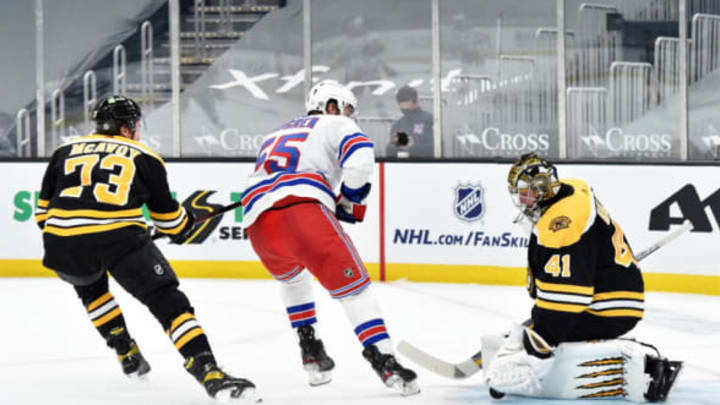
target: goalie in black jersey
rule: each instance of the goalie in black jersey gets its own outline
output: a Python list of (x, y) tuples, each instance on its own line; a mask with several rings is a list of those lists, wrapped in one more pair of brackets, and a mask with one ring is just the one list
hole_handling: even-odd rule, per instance
[(245, 379), (232, 377), (219, 369), (206, 336), (194, 315), (194, 310), (185, 294), (178, 289), (179, 282), (172, 268), (150, 238), (141, 208), (145, 203), (157, 231), (168, 235), (173, 243), (182, 244), (192, 237), (195, 223), (192, 213), (184, 209), (170, 194), (164, 160), (150, 148), (139, 142), (141, 110), (133, 100), (122, 96), (113, 96), (100, 102), (94, 113), (97, 129), (95, 134), (73, 139), (55, 150), (46, 169), (36, 211), (36, 221), (42, 230), (45, 251), (43, 265), (56, 272), (61, 279), (73, 285), (87, 312), (92, 323), (110, 347), (116, 351), (124, 373), (129, 376), (140, 376), (150, 371), (150, 367), (130, 335), (121, 310), (109, 289), (107, 272), (126, 290), (145, 305), (161, 324), (173, 344), (185, 360), (185, 367), (204, 387), (211, 397), (255, 400), (253, 383)]
[[(636, 401), (664, 400), (681, 366), (680, 362), (670, 362), (637, 341), (616, 339), (632, 330), (644, 314), (644, 285), (642, 275), (629, 243), (618, 222), (611, 217), (586, 182), (578, 179), (559, 179), (554, 165), (531, 153), (523, 156), (513, 164), (508, 176), (509, 191), (515, 204), (533, 225), (528, 251), (527, 288), (534, 302), (531, 319), (522, 326), (516, 325), (499, 347), (494, 358), (483, 344), (483, 366), (488, 384), (494, 391), (529, 396), (571, 398), (626, 397)], [(603, 345), (587, 342), (603, 340)], [(606, 366), (606, 371), (594, 367)]]

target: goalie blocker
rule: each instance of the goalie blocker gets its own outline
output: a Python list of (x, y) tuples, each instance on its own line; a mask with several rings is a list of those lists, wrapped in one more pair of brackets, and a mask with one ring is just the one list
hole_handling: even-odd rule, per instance
[[(535, 362), (507, 361), (508, 356), (507, 341), (513, 338), (512, 333), (509, 337), (487, 335), (482, 337), (483, 357), (483, 378), (490, 387), (490, 395), (497, 399), (507, 394), (534, 397), (568, 399), (623, 398), (636, 402), (654, 402), (665, 401), (683, 365), (681, 361), (671, 361), (661, 356), (656, 348), (648, 344), (629, 339), (619, 339), (585, 342), (572, 342), (559, 344), (548, 359), (539, 359)], [(495, 385), (493, 380), (507, 383), (508, 379), (517, 378), (521, 379), (529, 374), (534, 381), (512, 385), (500, 386)], [(518, 342), (522, 351), (516, 355), (534, 356), (526, 354), (522, 342)], [(526, 341), (534, 339), (523, 333), (519, 338)]]

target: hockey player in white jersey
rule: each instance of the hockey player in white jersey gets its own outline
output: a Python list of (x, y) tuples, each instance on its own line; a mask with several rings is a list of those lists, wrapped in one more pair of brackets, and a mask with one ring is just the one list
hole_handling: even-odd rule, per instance
[(282, 283), (282, 295), (291, 325), (297, 330), (303, 365), (309, 376), (309, 383), (313, 386), (330, 382), (334, 362), (327, 354), (315, 328), (317, 321), (313, 292), (312, 275), (342, 305), (363, 348), (362, 353), (386, 385), (398, 389), (404, 396), (419, 393), (415, 372), (399, 365), (394, 355), (393, 346), (378, 305), (370, 289), (370, 278), (351, 240), (337, 220), (352, 223), (363, 221), (366, 209), (365, 201), (371, 189), (370, 179), (374, 166), (373, 143), (350, 117), (356, 108), (357, 100), (348, 89), (334, 82), (321, 82), (311, 89), (306, 102), (307, 115), (288, 122), (265, 137), (258, 153), (254, 172), (250, 175), (243, 196), (244, 224), (254, 249), (272, 276)]

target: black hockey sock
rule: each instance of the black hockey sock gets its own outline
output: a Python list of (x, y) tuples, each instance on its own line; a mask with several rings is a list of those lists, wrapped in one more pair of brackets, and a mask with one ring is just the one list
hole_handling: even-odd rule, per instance
[(186, 312), (172, 319), (170, 328), (166, 332), (171, 339), (176, 348), (184, 358), (188, 359), (197, 353), (211, 353), (211, 349), (207, 338), (203, 330), (193, 314)]
[(95, 327), (108, 344), (108, 346), (115, 348), (111, 343), (119, 341), (118, 338), (121, 334), (129, 336), (121, 309), (115, 301), (113, 296), (109, 291), (99, 297), (91, 300), (85, 306), (91, 321)]

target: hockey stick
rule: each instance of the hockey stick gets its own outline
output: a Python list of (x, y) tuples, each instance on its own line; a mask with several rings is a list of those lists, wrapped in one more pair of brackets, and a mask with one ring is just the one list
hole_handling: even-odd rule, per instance
[(639, 262), (660, 248), (678, 237), (693, 227), (693, 223), (687, 220), (681, 227), (674, 231), (639, 253), (635, 255), (635, 259)]
[(439, 375), (453, 379), (464, 379), (476, 373), (482, 369), (482, 356), (481, 351), (479, 351), (467, 359), (459, 363), (454, 364), (440, 359), (426, 353), (404, 340), (401, 340), (396, 348), (399, 352), (420, 366)]
[[(222, 207), (207, 214), (195, 218), (195, 224), (201, 223), (207, 220), (237, 208), (243, 204), (240, 200), (236, 202)], [(152, 235), (152, 241), (169, 235), (157, 232)]]
[[(401, 340), (396, 348), (402, 354), (420, 366), (430, 371), (447, 378), (456, 379), (464, 379), (476, 373), (482, 369), (482, 351), (478, 351), (469, 358), (458, 363), (451, 363), (433, 356), (423, 351), (404, 340)], [(692, 228), (692, 222), (686, 222), (683, 226), (658, 241), (635, 256), (636, 260), (640, 261), (656, 251), (660, 248)]]

